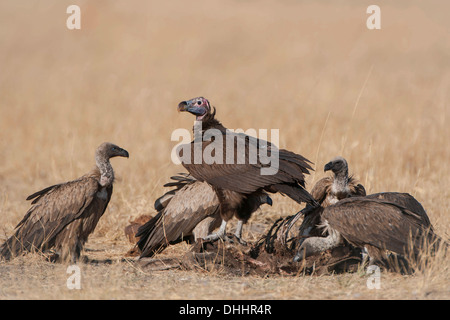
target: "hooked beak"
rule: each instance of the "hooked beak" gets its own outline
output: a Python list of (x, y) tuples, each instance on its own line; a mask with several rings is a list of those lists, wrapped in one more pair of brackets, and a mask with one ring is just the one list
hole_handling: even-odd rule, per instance
[(324, 167), (324, 172), (331, 170), (332, 170), (332, 166), (333, 164), (334, 163), (331, 162), (327, 163)]
[(119, 156), (129, 158), (129, 154), (127, 150), (123, 149), (122, 148)]
[(266, 199), (266, 203), (271, 206), (272, 206), (273, 203), (271, 198), (267, 195)]
[(299, 249), (298, 250), (296, 254), (293, 259), (293, 262), (298, 262), (302, 261), (305, 257), (305, 250), (302, 246), (303, 243), (305, 239), (301, 239), (297, 245)]
[(201, 104), (200, 107), (197, 103), (198, 99), (193, 99), (191, 100), (183, 101), (179, 103), (178, 108), (178, 112), (182, 112), (186, 111), (198, 117), (201, 117), (205, 115), (207, 111)]
[(303, 258), (301, 254), (299, 253), (298, 253), (294, 256), (293, 261), (294, 262), (300, 262), (302, 259)]

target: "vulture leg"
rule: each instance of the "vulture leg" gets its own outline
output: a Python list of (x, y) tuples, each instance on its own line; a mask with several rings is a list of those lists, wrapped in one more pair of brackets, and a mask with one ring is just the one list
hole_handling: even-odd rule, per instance
[(307, 257), (316, 253), (322, 252), (336, 247), (341, 243), (342, 239), (340, 235), (337, 231), (329, 232), (329, 236), (325, 237), (312, 237), (305, 239), (298, 250), (298, 251), (294, 258), (294, 262), (298, 262)]
[(194, 237), (194, 241), (197, 243), (198, 239), (203, 239), (212, 233), (212, 231), (219, 227), (221, 220), (220, 218), (212, 216), (209, 216), (204, 219), (199, 223), (198, 223), (192, 231), (192, 233)]
[[(203, 238), (203, 240), (208, 241), (216, 241), (220, 239), (224, 241), (233, 242), (233, 239), (229, 238), (226, 234), (227, 221), (223, 220), (222, 221), (221, 225), (219, 229), (216, 233), (212, 233), (207, 236)], [(238, 220), (237, 226), (236, 229), (235, 234), (234, 234), (240, 244), (245, 245), (246, 245), (246, 242), (241, 238), (242, 234), (242, 230), (244, 222), (242, 220)]]
[[(233, 239), (229, 238), (226, 234), (226, 230), (227, 222), (228, 221), (222, 220), (222, 223), (219, 229), (216, 233), (212, 233), (207, 236), (203, 238), (203, 240), (208, 241), (216, 241), (220, 239), (233, 243)], [(234, 235), (237, 239), (239, 243), (243, 245), (247, 245), (246, 240), (245, 242), (242, 238), (242, 230), (244, 222), (242, 220), (238, 220), (235, 233)]]

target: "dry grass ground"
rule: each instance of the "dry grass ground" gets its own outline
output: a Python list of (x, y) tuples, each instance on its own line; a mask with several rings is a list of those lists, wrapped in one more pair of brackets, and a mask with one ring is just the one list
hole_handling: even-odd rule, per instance
[[(231, 277), (220, 272), (186, 271), (147, 272), (119, 259), (130, 248), (122, 232), (128, 221), (144, 213), (153, 213), (153, 202), (163, 191), (162, 184), (173, 174), (184, 170), (170, 161), (170, 153), (175, 143), (170, 139), (173, 129), (192, 127), (193, 117), (175, 112), (179, 101), (201, 95), (208, 97), (217, 108), (219, 117), (228, 128), (280, 128), (280, 146), (300, 153), (314, 162), (317, 171), (307, 179), (309, 187), (323, 175), (322, 166), (337, 154), (348, 158), (351, 170), (370, 192), (395, 191), (411, 193), (424, 205), (438, 234), (448, 239), (450, 232), (449, 204), (450, 196), (450, 135), (449, 116), (450, 68), (449, 3), (445, 1), (377, 1), (382, 11), (382, 30), (371, 31), (366, 28), (366, 9), (373, 1), (260, 1), (205, 1), (76, 1), (82, 12), (81, 30), (71, 31), (66, 28), (66, 8), (74, 1), (3, 1), (0, 5), (0, 140), (0, 241), (8, 236), (29, 207), (26, 196), (46, 186), (78, 177), (92, 168), (94, 149), (103, 141), (114, 142), (130, 151), (130, 159), (113, 159), (113, 165), (118, 177), (111, 203), (87, 245), (86, 256), (101, 261), (97, 264), (81, 264), (82, 290), (67, 290), (67, 266), (48, 263), (33, 255), (0, 264), (0, 299), (130, 299), (137, 298), (160, 299), (310, 299), (446, 299), (450, 298), (449, 259), (439, 255), (428, 269), (411, 276), (382, 273), (380, 290), (368, 290), (364, 273), (325, 276), (271, 277)], [(274, 207), (266, 207), (253, 217), (243, 235), (249, 240), (257, 240), (263, 230), (279, 217), (294, 213), (302, 208), (285, 197), (274, 196)], [(168, 249), (161, 256), (182, 254), (190, 248), (182, 244)]]

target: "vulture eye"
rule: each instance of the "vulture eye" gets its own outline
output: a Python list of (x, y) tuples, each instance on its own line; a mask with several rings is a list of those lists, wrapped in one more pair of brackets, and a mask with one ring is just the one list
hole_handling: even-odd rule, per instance
[(200, 105), (203, 103), (200, 101), (198, 101), (197, 104)]

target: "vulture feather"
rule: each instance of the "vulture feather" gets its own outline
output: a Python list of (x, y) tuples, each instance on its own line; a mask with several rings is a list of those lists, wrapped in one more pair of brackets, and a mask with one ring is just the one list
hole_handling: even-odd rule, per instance
[(378, 199), (383, 200), (388, 202), (392, 202), (401, 206), (402, 206), (418, 215), (420, 217), (421, 223), (425, 228), (429, 228), (433, 230), (430, 220), (426, 212), (420, 202), (416, 200), (413, 196), (407, 193), (389, 192), (384, 192), (380, 193), (372, 194), (365, 197), (371, 199)]
[[(158, 214), (140, 227), (136, 235), (139, 240), (137, 244), (141, 252), (141, 258), (146, 257), (150, 257), (160, 252), (170, 244), (174, 244), (184, 241), (192, 242), (204, 238), (220, 225), (219, 202), (216, 194), (212, 188), (208, 183), (198, 181), (194, 178), (186, 174), (170, 178), (175, 182), (166, 183), (164, 187), (175, 187), (175, 189), (169, 191), (155, 201), (155, 209), (159, 210)], [(254, 211), (258, 209), (261, 204), (266, 203), (271, 204), (271, 200), (265, 193), (261, 193), (258, 197), (252, 199), (251, 203), (253, 207), (249, 210)]]
[(111, 143), (103, 143), (97, 149), (95, 155), (96, 165), (92, 171), (76, 180), (51, 186), (29, 196), (26, 200), (32, 200), (31, 207), (16, 227), (15, 232), (0, 248), (0, 255), (7, 260), (22, 253), (36, 250), (44, 252), (50, 249), (55, 251), (59, 259), (65, 261), (70, 259), (74, 263), (79, 257), (82, 249), (89, 236), (94, 230), (99, 220), (103, 214), (111, 198), (114, 179), (114, 172), (109, 159), (117, 156), (130, 157), (127, 151)]
[[(311, 162), (302, 156), (283, 149), (279, 149), (269, 142), (242, 134), (237, 134), (225, 128), (215, 117), (216, 109), (212, 111), (209, 101), (201, 96), (190, 100), (181, 102), (178, 106), (178, 110), (190, 112), (196, 116), (196, 121), (194, 125), (194, 139), (189, 146), (182, 144), (178, 154), (184, 167), (200, 182), (206, 182), (212, 186), (219, 201), (219, 211), (223, 222), (218, 232), (207, 237), (207, 240), (214, 240), (225, 237), (227, 223), (234, 215), (239, 219), (236, 235), (241, 235), (242, 221), (247, 221), (252, 213), (248, 210), (240, 210), (240, 208), (246, 207), (253, 197), (264, 191), (274, 193), (279, 192), (288, 196), (299, 203), (306, 202), (313, 206), (319, 205), (305, 189), (304, 175), (309, 173)], [(263, 174), (263, 170), (269, 167), (262, 155), (278, 158), (277, 171), (270, 174)], [(205, 153), (214, 148), (214, 161), (206, 161), (204, 157)], [(202, 158), (196, 162), (196, 152), (199, 148), (202, 153)], [(209, 138), (208, 134), (215, 134)], [(184, 153), (187, 148), (189, 154)], [(188, 159), (195, 161), (186, 161)]]
[(345, 240), (355, 246), (367, 249), (371, 262), (381, 261), (385, 255), (386, 249), (401, 255), (417, 255), (424, 248), (424, 244), (436, 246), (440, 242), (440, 238), (435, 234), (425, 211), (418, 201), (408, 194), (391, 192), (387, 192), (361, 197), (352, 197), (341, 200), (337, 203), (322, 209), (321, 219), (322, 225), (327, 233), (328, 237), (314, 237), (306, 238), (302, 243), (294, 260), (298, 261), (309, 255), (336, 247)]

